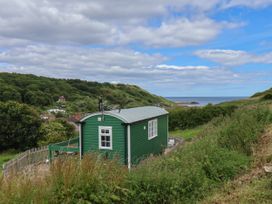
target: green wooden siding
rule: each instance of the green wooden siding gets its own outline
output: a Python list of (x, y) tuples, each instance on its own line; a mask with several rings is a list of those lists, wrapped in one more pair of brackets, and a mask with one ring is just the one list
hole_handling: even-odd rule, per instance
[(157, 117), (158, 121), (158, 136), (150, 140), (148, 140), (148, 121), (150, 120), (146, 120), (132, 124), (131, 127), (131, 160), (132, 164), (136, 164), (142, 159), (150, 155), (151, 154), (158, 154), (162, 152), (167, 145), (168, 129), (168, 115), (165, 115)]
[[(104, 120), (102, 121), (98, 121), (98, 117), (102, 117), (102, 115), (95, 115), (85, 120), (82, 126), (82, 143), (83, 147), (82, 152), (83, 154), (89, 152), (100, 152), (107, 154), (109, 158), (111, 158), (118, 157), (122, 163), (126, 164), (127, 160), (126, 151), (126, 126), (122, 124), (124, 122), (114, 117), (108, 115), (104, 115)], [(112, 150), (109, 150), (99, 149), (99, 135), (98, 130), (99, 126), (111, 126), (112, 128)]]

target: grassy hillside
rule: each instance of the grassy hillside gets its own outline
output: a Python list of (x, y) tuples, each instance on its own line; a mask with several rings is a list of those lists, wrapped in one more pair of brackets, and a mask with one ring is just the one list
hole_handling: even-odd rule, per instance
[[(263, 132), (272, 121), (272, 116), (269, 110), (262, 106), (257, 108), (245, 107), (237, 110), (230, 116), (220, 117), (210, 122), (201, 133), (199, 139), (186, 143), (184, 146), (169, 154), (156, 157), (151, 157), (135, 168), (128, 172), (126, 167), (120, 165), (114, 161), (108, 161), (93, 155), (87, 156), (79, 163), (77, 158), (54, 163), (50, 168), (48, 176), (42, 177), (40, 173), (36, 176), (28, 177), (20, 176), (10, 177), (8, 181), (0, 180), (0, 203), (34, 203), (38, 202), (51, 203), (164, 203), (195, 203), (205, 199), (226, 183), (236, 178), (237, 176), (247, 172), (253, 164), (256, 145), (260, 144)], [(257, 187), (261, 189), (267, 188), (267, 192), (272, 190), (271, 184), (257, 183)], [(269, 203), (271, 197), (265, 197), (265, 202)]]
[(270, 103), (271, 103), (272, 99), (272, 88), (265, 91), (256, 93), (249, 98), (244, 99), (235, 101), (225, 102), (221, 103), (220, 106), (228, 106), (233, 105), (237, 106), (254, 105), (259, 105), (261, 104), (266, 105)]
[(95, 111), (97, 108), (98, 98), (102, 96), (105, 101), (106, 105), (111, 106), (132, 107), (136, 106), (160, 104), (164, 106), (170, 106), (171, 102), (161, 97), (151, 94), (137, 86), (133, 85), (118, 84), (102, 83), (78, 80), (79, 79), (59, 79), (43, 77), (39, 77), (34, 75), (30, 75), (10, 73), (0, 73), (0, 101), (5, 101), (12, 100), (25, 103), (31, 105), (42, 108), (55, 106), (60, 96), (64, 96), (66, 100), (66, 106), (68, 111), (75, 112), (75, 111), (88, 112)]
[(233, 180), (225, 184), (220, 188), (215, 191), (212, 195), (205, 198), (202, 203), (204, 204), (217, 203), (272, 203), (272, 173), (266, 173), (263, 168), (266, 166), (272, 165), (272, 126), (270, 125), (259, 139), (258, 143), (254, 149), (254, 155), (252, 164), (250, 169), (246, 173), (239, 176)]
[(255, 93), (252, 97), (253, 98), (262, 98), (268, 95), (272, 95), (272, 88), (271, 88), (267, 90), (262, 92)]

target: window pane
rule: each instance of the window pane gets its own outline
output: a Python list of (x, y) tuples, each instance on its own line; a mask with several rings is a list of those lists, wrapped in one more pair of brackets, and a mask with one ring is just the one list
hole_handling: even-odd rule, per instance
[(103, 150), (103, 148), (106, 149), (111, 149), (112, 145), (111, 140), (112, 140), (111, 136), (112, 138), (112, 131), (111, 127), (103, 126), (99, 126), (99, 133), (100, 145), (99, 145)]

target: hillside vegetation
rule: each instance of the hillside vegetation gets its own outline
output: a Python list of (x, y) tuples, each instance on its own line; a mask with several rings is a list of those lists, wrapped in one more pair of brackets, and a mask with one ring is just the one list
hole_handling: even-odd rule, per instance
[(233, 179), (238, 175), (245, 172), (251, 167), (254, 156), (254, 148), (260, 141), (261, 136), (266, 128), (272, 121), (272, 113), (265, 107), (246, 107), (240, 108), (228, 116), (221, 116), (212, 120), (205, 128), (200, 135), (199, 139), (188, 143), (183, 147), (167, 155), (149, 158), (139, 165), (128, 172), (125, 166), (120, 165), (115, 161), (108, 161), (94, 155), (85, 156), (83, 160), (80, 164), (77, 158), (63, 161), (57, 161), (51, 166), (49, 175), (42, 177), (38, 173), (36, 177), (19, 176), (10, 177), (8, 181), (3, 179), (0, 183), (0, 203), (35, 203), (43, 201), (45, 203), (157, 203), (194, 203), (205, 198), (225, 183)]
[[(271, 88), (267, 90), (262, 92), (259, 92), (253, 95), (252, 98), (266, 98), (266, 97), (271, 95), (272, 97), (272, 88)], [(270, 99), (272, 99), (271, 97)]]
[(269, 89), (265, 91), (256, 93), (249, 98), (238, 100), (236, 101), (224, 102), (218, 105), (223, 106), (231, 106), (229, 105), (237, 106), (254, 105), (259, 105), (261, 104), (266, 105), (270, 105), (270, 103), (272, 99), (272, 88)]
[[(74, 126), (68, 123), (69, 116), (79, 112), (79, 116), (88, 113), (98, 111), (98, 99), (102, 97), (106, 109), (131, 107), (147, 105), (159, 105), (167, 107), (173, 105), (173, 103), (161, 97), (153, 95), (142, 89), (134, 85), (116, 84), (92, 82), (73, 79), (57, 79), (44, 77), (40, 77), (33, 75), (10, 73), (0, 73), (0, 153), (4, 151), (11, 150), (21, 151), (41, 145), (63, 141), (75, 136)], [(66, 111), (63, 113), (57, 113), (49, 114), (46, 110), (54, 108), (60, 108)], [(60, 96), (63, 100), (59, 101)]]
[(42, 108), (55, 106), (60, 96), (64, 96), (67, 101), (66, 105), (66, 109), (71, 112), (89, 112), (96, 111), (98, 106), (98, 98), (102, 97), (108, 106), (134, 107), (136, 106), (161, 104), (163, 106), (168, 106), (172, 104), (171, 102), (161, 97), (151, 94), (135, 85), (116, 84), (92, 82), (75, 79), (59, 79), (43, 77), (39, 77), (34, 75), (19, 74), (13, 73), (0, 73), (0, 101), (6, 101), (10, 100), (20, 102)]

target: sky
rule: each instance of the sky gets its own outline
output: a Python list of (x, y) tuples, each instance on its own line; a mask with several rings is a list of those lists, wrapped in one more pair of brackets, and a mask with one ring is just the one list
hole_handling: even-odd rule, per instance
[(272, 87), (272, 0), (211, 0), (207, 1), (191, 0), (139, 0), (135, 1), (123, 0), (76, 0), (0, 0), (0, 72), (30, 73), (35, 75), (59, 78), (77, 78), (83, 80), (116, 83), (135, 84), (155, 94), (163, 96), (249, 96), (255, 93)]

